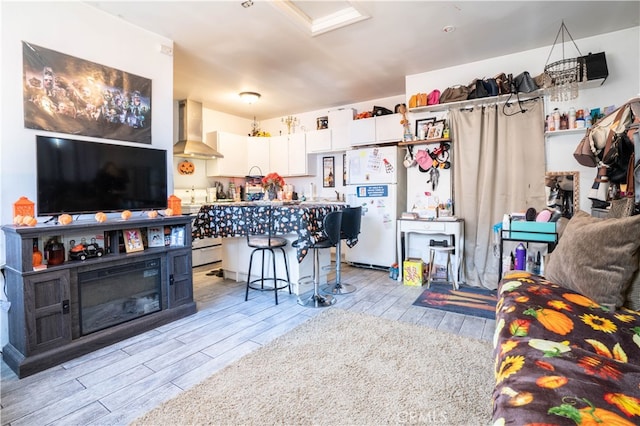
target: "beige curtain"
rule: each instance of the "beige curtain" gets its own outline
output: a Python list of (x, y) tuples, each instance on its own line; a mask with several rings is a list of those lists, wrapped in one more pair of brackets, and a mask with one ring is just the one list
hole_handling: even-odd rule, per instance
[(456, 109), (449, 111), (453, 142), (455, 215), (465, 220), (464, 276), (466, 284), (493, 289), (497, 288), (499, 257), (493, 248), (494, 242), (493, 225), (502, 221), (504, 213), (524, 211), (529, 207), (540, 209), (546, 207), (544, 185), (545, 164), (544, 143), (544, 116), (542, 100), (538, 98), (520, 104), (479, 106), (472, 109)]

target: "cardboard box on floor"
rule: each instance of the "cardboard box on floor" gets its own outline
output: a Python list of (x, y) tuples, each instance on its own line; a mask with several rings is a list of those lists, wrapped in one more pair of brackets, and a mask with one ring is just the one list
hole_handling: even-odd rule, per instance
[(403, 262), (403, 281), (404, 285), (411, 286), (422, 286), (426, 280), (425, 265), (422, 259), (408, 259)]

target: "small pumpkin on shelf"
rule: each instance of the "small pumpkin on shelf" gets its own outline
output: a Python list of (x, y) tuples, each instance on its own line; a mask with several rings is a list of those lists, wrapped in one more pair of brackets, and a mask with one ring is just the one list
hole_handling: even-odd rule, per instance
[(157, 218), (158, 214), (159, 213), (155, 210), (150, 210), (152, 211), (148, 211), (147, 214), (148, 218), (155, 219), (153, 218)]
[(121, 218), (124, 220), (128, 220), (132, 215), (132, 212), (128, 210), (124, 210), (121, 214)]
[(67, 225), (71, 223), (72, 221), (72, 217), (68, 214), (63, 214), (58, 217), (58, 222), (62, 225)]
[(95, 214), (95, 220), (100, 223), (102, 223), (106, 221), (107, 219), (107, 217), (105, 213), (103, 212), (99, 212)]

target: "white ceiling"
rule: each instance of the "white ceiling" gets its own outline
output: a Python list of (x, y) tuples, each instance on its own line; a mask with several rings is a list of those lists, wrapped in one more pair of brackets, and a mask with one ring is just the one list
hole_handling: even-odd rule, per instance
[[(640, 25), (640, 1), (369, 1), (254, 1), (253, 7), (243, 8), (240, 0), (224, 1), (120, 1), (88, 2), (93, 6), (174, 41), (174, 98), (200, 101), (208, 108), (246, 118), (269, 119), (302, 112), (320, 110), (405, 93), (405, 76), (545, 46), (553, 45), (563, 18), (573, 40)], [(283, 10), (282, 5), (292, 4), (309, 17), (308, 22), (347, 7), (351, 4), (371, 18), (312, 37), (308, 26), (294, 14)], [(247, 105), (240, 102), (238, 96), (240, 91), (254, 91), (263, 94), (258, 104)], [(567, 57), (578, 56), (567, 37), (565, 45)], [(456, 31), (446, 33), (441, 30), (446, 25), (455, 25)]]

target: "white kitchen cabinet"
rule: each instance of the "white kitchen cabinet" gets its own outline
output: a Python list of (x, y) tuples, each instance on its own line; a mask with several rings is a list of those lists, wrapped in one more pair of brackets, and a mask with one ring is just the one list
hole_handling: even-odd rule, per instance
[(270, 138), (270, 147), (268, 156), (270, 164), (270, 169), (262, 171), (266, 174), (274, 171), (282, 176), (289, 176), (289, 143), (288, 136), (277, 136)]
[(353, 146), (374, 144), (376, 141), (376, 118), (374, 117), (354, 120), (350, 124), (349, 131), (350, 145)]
[(332, 129), (320, 129), (306, 132), (306, 141), (307, 153), (317, 153), (330, 152), (332, 149)]
[(356, 120), (351, 121), (349, 129), (350, 133), (350, 146), (376, 144), (374, 143), (397, 142), (403, 140), (403, 127), (400, 123), (401, 119), (401, 114), (390, 114), (388, 115)]
[(351, 108), (346, 108), (344, 109), (330, 111), (328, 114), (329, 122), (329, 128), (331, 131), (331, 151), (344, 151), (350, 148), (350, 134), (349, 129), (355, 115), (355, 110)]
[(245, 173), (251, 168), (255, 166), (259, 168), (265, 176), (268, 173), (275, 168), (270, 163), (270, 149), (271, 141), (275, 138), (265, 137), (247, 137), (247, 151), (245, 167), (246, 168)]
[(304, 176), (309, 174), (309, 162), (307, 158), (306, 141), (305, 133), (298, 133), (289, 135), (274, 137), (271, 138), (270, 154), (271, 167), (271, 171), (276, 172), (283, 176)]
[(224, 155), (224, 158), (213, 159), (206, 162), (206, 170), (207, 176), (218, 177), (218, 176), (233, 177), (245, 176), (247, 173), (247, 137), (243, 135), (239, 135), (218, 131), (207, 133), (206, 143), (215, 148)]
[(296, 133), (288, 136), (288, 152), (289, 176), (303, 176), (311, 174), (309, 167), (309, 161), (307, 156), (306, 137), (305, 133)]
[(397, 142), (403, 140), (404, 127), (400, 123), (402, 118), (401, 114), (390, 114), (387, 115), (375, 117), (376, 126), (375, 126), (376, 142)]

